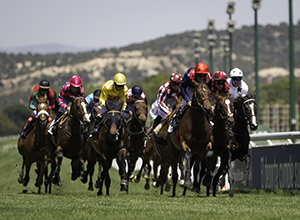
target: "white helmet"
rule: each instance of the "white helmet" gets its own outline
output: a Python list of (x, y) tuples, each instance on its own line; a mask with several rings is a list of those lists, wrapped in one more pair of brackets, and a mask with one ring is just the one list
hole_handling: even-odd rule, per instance
[(230, 73), (230, 77), (243, 77), (243, 73), (241, 69), (237, 68), (235, 68), (231, 70)]

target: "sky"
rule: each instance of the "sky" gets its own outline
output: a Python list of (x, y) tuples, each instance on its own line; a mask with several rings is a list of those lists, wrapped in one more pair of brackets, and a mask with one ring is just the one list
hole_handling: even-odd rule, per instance
[[(229, 17), (226, 11), (229, 0), (153, 0), (149, 1), (141, 0), (32, 0), (0, 0), (1, 5), (0, 10), (0, 22), (1, 36), (0, 47), (4, 48), (19, 47), (53, 43), (81, 47), (86, 47), (95, 49), (128, 46), (133, 43), (140, 43), (168, 35), (182, 33), (186, 31), (205, 30), (210, 19), (214, 19), (216, 30), (226, 30)], [(282, 22), (289, 23), (289, 0), (262, 0), (261, 7), (258, 11), (258, 23), (261, 25), (273, 24), (278, 25)], [(254, 24), (254, 11), (252, 8), (252, 0), (235, 0), (235, 11), (232, 15), (232, 19), (236, 21), (236, 28), (240, 28), (245, 25), (249, 26)], [(296, 24), (300, 19), (300, 0), (292, 0), (293, 8), (293, 23)]]

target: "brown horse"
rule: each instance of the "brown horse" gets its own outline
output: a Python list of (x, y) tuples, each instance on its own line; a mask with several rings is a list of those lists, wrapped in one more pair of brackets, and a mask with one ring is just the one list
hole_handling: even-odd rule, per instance
[[(249, 175), (250, 157), (248, 153), (250, 138), (248, 127), (248, 124), (251, 130), (256, 130), (258, 126), (257, 117), (256, 119), (257, 111), (257, 105), (255, 99), (255, 94), (253, 95), (248, 94), (247, 96), (243, 97), (238, 97), (234, 102), (235, 114), (234, 112), (235, 124), (233, 130), (233, 137), (230, 144), (230, 161), (233, 161), (237, 159), (241, 161), (245, 161), (245, 168), (243, 180), (240, 182), (244, 185), (247, 186), (249, 182)], [(225, 182), (224, 175), (222, 177), (222, 181)], [(231, 173), (229, 175), (233, 177)]]
[(102, 191), (103, 183), (105, 180), (106, 195), (109, 195), (109, 191), (111, 180), (109, 174), (109, 170), (112, 164), (112, 160), (116, 158), (117, 163), (119, 167), (119, 174), (121, 178), (121, 187), (120, 191), (124, 191), (128, 192), (128, 182), (126, 170), (126, 160), (125, 162), (126, 149), (128, 141), (128, 136), (125, 122), (121, 114), (120, 109), (114, 110), (108, 109), (107, 107), (108, 111), (104, 117), (99, 131), (98, 138), (98, 143), (93, 145), (97, 152), (101, 155), (100, 162), (103, 167), (103, 171), (101, 173), (100, 186), (97, 195), (102, 195)]
[[(59, 177), (60, 167), (62, 162), (63, 156), (71, 159), (72, 173), (71, 178), (74, 182), (80, 175), (81, 171), (84, 171), (84, 164), (80, 156), (82, 152), (86, 142), (87, 138), (87, 128), (90, 122), (90, 119), (87, 110), (87, 104), (84, 97), (76, 97), (73, 101), (70, 110), (62, 119), (59, 126), (56, 137), (56, 144), (52, 137), (48, 135), (48, 142), (51, 147), (50, 154), (51, 152), (51, 165), (52, 181), (55, 185), (59, 181)], [(55, 157), (55, 152), (57, 157), (57, 164)]]
[[(214, 153), (211, 167), (214, 171), (217, 161), (217, 157), (220, 157), (221, 163), (219, 168), (213, 179), (213, 184), (212, 182), (213, 190), (213, 196), (216, 196), (216, 191), (220, 176), (225, 175), (229, 172), (230, 166), (230, 158), (229, 160), (230, 152), (230, 141), (232, 133), (232, 129), (234, 125), (234, 119), (233, 115), (234, 109), (233, 104), (230, 100), (228, 96), (222, 97), (224, 96), (217, 96), (217, 101), (215, 105), (213, 118), (212, 120), (214, 124), (213, 131), (214, 138), (213, 149)], [(200, 182), (203, 177), (205, 173), (206, 161), (202, 159), (201, 165), (201, 169), (199, 181), (195, 181), (194, 184), (197, 183), (196, 187), (199, 192), (200, 186)], [(230, 187), (229, 196), (232, 197), (233, 195), (232, 184), (233, 186), (233, 178), (229, 178)], [(209, 192), (210, 186), (207, 186), (207, 190), (206, 194), (209, 196)], [(197, 168), (197, 166), (193, 168)]]
[[(34, 123), (33, 128), (28, 134), (25, 139), (19, 137), (18, 142), (18, 152), (22, 155), (23, 161), (22, 168), (18, 180), (19, 183), (23, 183), (26, 187), (30, 179), (29, 174), (31, 166), (35, 161), (37, 165), (37, 171), (36, 169), (37, 177), (35, 185), (38, 189), (38, 194), (40, 194), (42, 182), (43, 182), (43, 175), (45, 175), (45, 180), (47, 177), (47, 170), (48, 154), (46, 144), (46, 128), (47, 124), (51, 119), (49, 108), (47, 102), (47, 95), (40, 98), (36, 96), (37, 103), (36, 108), (37, 113), (36, 114), (36, 118)], [(23, 179), (24, 172), (24, 166), (26, 170), (25, 177)], [(47, 187), (45, 187), (45, 192), (47, 192)], [(25, 126), (27, 122), (23, 125)]]
[[(167, 140), (168, 144), (171, 148), (172, 156), (172, 160), (171, 164), (173, 172), (172, 180), (173, 184), (173, 189), (172, 196), (175, 197), (176, 185), (178, 180), (177, 165), (179, 156), (181, 152), (185, 153), (186, 162), (185, 187), (191, 186), (191, 161), (193, 154), (196, 159), (197, 163), (201, 161), (203, 157), (206, 157), (209, 165), (213, 154), (212, 149), (213, 136), (209, 126), (208, 118), (211, 114), (210, 95), (210, 90), (206, 84), (202, 83), (197, 83), (193, 93), (191, 108), (187, 109), (182, 118), (179, 125), (178, 132), (178, 139), (176, 135), (176, 132), (168, 133)], [(211, 170), (209, 166), (207, 166), (206, 175), (202, 183), (207, 186), (211, 184)]]
[(138, 159), (138, 158), (142, 156), (142, 152), (144, 148), (144, 139), (146, 136), (145, 125), (147, 118), (147, 105), (145, 101), (143, 100), (136, 100), (133, 104), (132, 112), (132, 116), (128, 121), (127, 128), (128, 126), (129, 136), (129, 143), (127, 148), (128, 156), (126, 156), (127, 161), (128, 165), (128, 171), (127, 175), (128, 175), (130, 181), (134, 182), (136, 178), (135, 177), (132, 173), (134, 171), (136, 163)]
[[(89, 177), (88, 190), (92, 191), (94, 190), (93, 181), (93, 176), (95, 168), (95, 164), (98, 162), (99, 167), (98, 168), (98, 172), (97, 179), (95, 185), (96, 189), (100, 187), (100, 181), (102, 166), (100, 162), (100, 155), (94, 148), (91, 143), (91, 140), (93, 143), (94, 139), (93, 137), (89, 138), (87, 142), (83, 152), (81, 156), (84, 161), (87, 161), (87, 172), (84, 172), (84, 174), (81, 179), (82, 182), (85, 183), (88, 181), (88, 175)], [(91, 114), (91, 123), (89, 129), (90, 132), (93, 129), (96, 118), (100, 116), (100, 112), (101, 108), (100, 103), (95, 103), (92, 99), (93, 106)]]

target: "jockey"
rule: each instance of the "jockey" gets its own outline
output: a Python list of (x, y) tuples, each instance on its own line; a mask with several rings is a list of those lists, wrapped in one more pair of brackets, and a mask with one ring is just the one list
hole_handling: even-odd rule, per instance
[(216, 99), (216, 95), (226, 96), (229, 95), (230, 86), (228, 82), (226, 81), (227, 79), (227, 74), (223, 71), (217, 71), (214, 75), (212, 80), (211, 97), (211, 102), (212, 106), (214, 104)]
[(77, 97), (84, 96), (84, 89), (82, 85), (82, 81), (80, 77), (75, 75), (71, 77), (70, 81), (66, 82), (61, 89), (59, 93), (57, 101), (58, 101), (59, 109), (56, 118), (52, 122), (48, 130), (48, 134), (53, 135), (53, 132), (56, 132), (57, 128), (57, 126), (60, 120), (62, 115), (65, 114), (69, 103), (73, 101), (74, 97)]
[[(36, 95), (39, 97), (41, 97), (47, 94), (47, 99), (48, 105), (50, 110), (53, 110), (54, 98), (54, 93), (52, 89), (51, 90), (49, 81), (45, 80), (41, 80), (39, 84), (34, 87), (31, 93), (28, 106), (32, 111), (32, 113), (30, 117), (28, 118), (27, 123), (24, 128), (20, 135), (23, 138), (25, 138), (28, 133), (31, 129), (32, 128), (31, 126), (33, 123), (36, 117), (36, 103), (37, 105)], [(50, 118), (47, 120), (51, 120)]]
[(147, 100), (146, 96), (142, 90), (142, 88), (141, 87), (136, 85), (132, 88), (128, 89), (127, 100), (127, 106), (124, 112), (124, 117), (127, 121), (133, 114), (132, 111), (132, 107), (135, 101), (138, 100), (144, 100), (147, 105)]
[(94, 104), (99, 103), (99, 99), (101, 92), (102, 91), (98, 89), (97, 88), (94, 92), (85, 97), (85, 99), (88, 105), (87, 107), (88, 111), (88, 113), (91, 113), (93, 108)]
[(247, 95), (248, 91), (248, 86), (246, 82), (242, 80), (243, 76), (243, 72), (242, 70), (238, 68), (235, 68), (230, 71), (230, 78), (226, 80), (229, 83), (230, 87), (229, 95), (232, 102), (241, 95), (243, 97)]
[(172, 132), (173, 128), (177, 128), (178, 125), (181, 117), (187, 109), (187, 108), (191, 106), (192, 96), (193, 96), (193, 92), (196, 86), (195, 82), (200, 83), (198, 82), (202, 82), (206, 83), (211, 89), (211, 74), (210, 74), (208, 66), (204, 63), (201, 62), (197, 64), (195, 68), (191, 68), (186, 71), (182, 81), (181, 90), (182, 88), (182, 96), (184, 100), (184, 101), (180, 108), (172, 118), (169, 125), (168, 132)]
[[(123, 113), (127, 106), (126, 99), (127, 101), (127, 95), (128, 89), (126, 85), (126, 79), (125, 75), (121, 73), (117, 73), (112, 80), (107, 81), (102, 87), (102, 90), (99, 101), (101, 107), (100, 114), (102, 115), (106, 113), (107, 111), (106, 104), (110, 107), (121, 107), (121, 113), (122, 111)], [(93, 130), (91, 131), (91, 135), (97, 134), (101, 124), (102, 118), (101, 116), (96, 118), (95, 124)]]
[(158, 91), (157, 98), (157, 100), (151, 105), (151, 109), (149, 113), (151, 117), (154, 121), (152, 128), (149, 133), (150, 134), (160, 122), (160, 121), (171, 113), (173, 107), (176, 103), (175, 95), (179, 98), (179, 96), (182, 96), (182, 92), (181, 87), (182, 78), (180, 74), (178, 73), (173, 73), (171, 76), (169, 81), (167, 81), (161, 85)]

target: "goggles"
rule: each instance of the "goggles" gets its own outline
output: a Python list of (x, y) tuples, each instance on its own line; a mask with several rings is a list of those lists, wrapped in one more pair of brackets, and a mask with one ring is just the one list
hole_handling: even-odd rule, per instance
[(241, 81), (242, 78), (240, 77), (232, 77), (232, 80), (235, 81)]
[(224, 85), (225, 83), (225, 81), (216, 81), (214, 82), (218, 85)]

